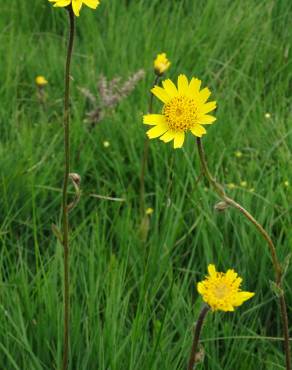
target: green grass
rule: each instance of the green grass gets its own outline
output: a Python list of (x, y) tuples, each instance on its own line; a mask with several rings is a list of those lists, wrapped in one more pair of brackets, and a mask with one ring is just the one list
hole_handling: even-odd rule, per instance
[[(280, 341), (273, 341), (265, 337), (280, 337), (281, 330), (278, 306), (269, 285), (273, 277), (271, 261), (264, 241), (235, 209), (215, 214), (213, 207), (218, 198), (200, 176), (200, 168), (194, 140), (190, 135), (184, 149), (175, 151), (157, 140), (151, 141), (149, 167), (146, 178), (146, 203), (155, 209), (150, 221), (147, 243), (139, 239), (139, 175), (145, 132), (141, 119), (147, 108), (149, 90), (153, 77), (151, 67), (155, 53), (165, 51), (173, 63), (168, 76), (175, 78), (180, 73), (198, 76), (211, 88), (218, 103), (217, 123), (209, 128), (204, 141), (210, 167), (222, 184), (248, 182), (247, 188), (238, 187), (229, 192), (263, 224), (275, 240), (281, 262), (292, 251), (291, 90), (292, 68), (291, 59), (292, 1), (217, 0), (104, 0), (96, 13), (84, 8), (77, 22), (77, 33), (72, 70), (72, 170), (81, 174), (83, 195), (77, 209), (71, 215), (71, 276), (72, 298), (70, 370), (158, 370), (185, 369), (191, 343), (192, 329), (202, 303), (194, 285), (205, 276), (208, 263), (214, 262), (221, 271), (233, 266), (244, 278), (244, 289), (256, 292), (256, 296), (232, 314), (209, 314), (202, 335), (205, 357), (204, 364), (197, 369), (224, 370), (284, 370), (284, 359)], [(0, 4), (0, 127), (1, 131), (0, 152), (0, 369), (29, 370), (59, 369), (62, 353), (62, 248), (51, 234), (51, 223), (59, 224), (63, 162), (62, 139), (62, 112), (63, 72), (67, 26), (66, 11), (54, 10), (47, 1), (32, 2), (15, 0)], [(84, 86), (94, 90), (98, 75), (126, 77), (141, 67), (147, 71), (146, 77), (131, 96), (90, 133), (83, 121), (88, 106), (77, 87)], [(47, 76), (48, 109), (45, 113), (37, 102), (34, 79), (39, 73)], [(292, 308), (291, 280), (292, 272), (289, 268), (285, 285), (290, 316)], [(126, 202), (116, 202), (88, 197), (89, 193), (125, 198)], [(233, 154), (238, 149), (244, 154), (240, 159)], [(102, 144), (107, 139), (111, 145), (106, 150)], [(266, 111), (271, 113), (271, 119), (264, 118)], [(82, 143), (80, 156), (77, 150)], [(283, 185), (289, 179), (290, 186)]]

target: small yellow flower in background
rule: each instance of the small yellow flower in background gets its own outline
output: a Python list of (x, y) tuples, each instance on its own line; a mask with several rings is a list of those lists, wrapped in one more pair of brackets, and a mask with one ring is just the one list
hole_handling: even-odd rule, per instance
[(145, 215), (150, 215), (154, 212), (153, 208), (149, 208), (151, 207), (147, 208), (145, 212), (147, 214)]
[(285, 182), (284, 180), (284, 185), (285, 187), (289, 187), (289, 181), (287, 179)]
[(254, 192), (256, 190), (254, 188), (250, 188), (249, 190), (250, 192)]
[(160, 76), (166, 72), (169, 68), (171, 64), (167, 57), (166, 53), (161, 53), (163, 54), (158, 54), (155, 60), (154, 61), (154, 69), (156, 74)]
[(265, 118), (270, 119), (271, 118), (271, 114), (267, 112), (266, 114), (265, 112)]
[(72, 4), (72, 8), (75, 15), (78, 17), (83, 4), (83, 3), (89, 7), (93, 9), (96, 9), (100, 3), (100, 1), (98, 0), (48, 0), (53, 3), (54, 3), (54, 7), (66, 7), (71, 4)]
[(230, 184), (227, 184), (228, 189), (235, 189), (236, 187), (237, 186), (233, 183), (228, 183)]
[(237, 151), (234, 153), (235, 157), (240, 158), (244, 155), (243, 154), (241, 151)]
[(213, 311), (219, 310), (224, 311), (234, 311), (234, 308), (239, 306), (243, 304), (243, 302), (253, 297), (255, 293), (245, 291), (241, 291), (240, 286), (242, 282), (242, 278), (238, 277), (238, 275), (233, 269), (229, 269), (226, 273), (218, 272), (213, 264), (208, 265), (208, 271), (209, 275), (201, 282), (197, 283), (197, 288), (198, 292), (202, 295), (203, 300), (208, 304)]
[(247, 187), (247, 182), (245, 181), (241, 181), (240, 184), (241, 187)]
[(144, 124), (156, 126), (147, 131), (147, 134), (150, 139), (159, 138), (166, 143), (174, 140), (174, 148), (181, 148), (185, 139), (185, 132), (190, 131), (195, 137), (201, 137), (207, 132), (203, 125), (208, 124), (212, 124), (217, 118), (207, 114), (216, 108), (216, 101), (206, 102), (211, 94), (210, 90), (207, 88), (200, 90), (201, 82), (198, 78), (192, 78), (190, 83), (185, 75), (179, 75), (178, 80), (178, 87), (169, 79), (162, 82), (163, 87), (155, 86), (151, 91), (154, 95), (164, 103), (162, 114), (150, 114), (144, 115), (143, 120)]
[(37, 86), (42, 87), (48, 84), (48, 81), (44, 78), (46, 77), (39, 75), (41, 76), (37, 76), (35, 79), (35, 82)]
[(110, 144), (109, 141), (104, 141), (103, 144), (104, 147), (107, 148), (111, 145)]

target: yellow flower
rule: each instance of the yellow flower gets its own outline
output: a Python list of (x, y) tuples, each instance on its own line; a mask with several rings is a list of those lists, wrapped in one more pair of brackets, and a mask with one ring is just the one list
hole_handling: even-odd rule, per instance
[(35, 81), (36, 85), (41, 87), (46, 85), (48, 82), (45, 78), (44, 76), (37, 76), (35, 79)]
[(168, 70), (171, 64), (167, 58), (166, 53), (161, 53), (163, 54), (158, 54), (155, 60), (154, 61), (154, 69), (156, 73), (156, 74), (161, 75)]
[(110, 142), (108, 141), (104, 141), (103, 144), (104, 147), (107, 148), (110, 146)]
[(241, 187), (247, 187), (247, 182), (245, 181), (241, 181), (240, 184)]
[(271, 118), (271, 114), (267, 112), (266, 114), (265, 112), (265, 118), (270, 119)]
[(227, 187), (230, 189), (235, 189), (236, 187), (237, 186), (233, 183), (229, 183), (228, 185), (227, 183)]
[(226, 273), (218, 272), (213, 264), (210, 264), (208, 267), (209, 277), (208, 275), (204, 281), (197, 283), (197, 288), (198, 292), (202, 295), (203, 300), (208, 304), (213, 311), (219, 310), (224, 311), (234, 311), (234, 308), (239, 306), (245, 301), (249, 299), (254, 296), (254, 293), (239, 290), (242, 280), (238, 275), (233, 269), (229, 269)]
[(150, 215), (154, 212), (153, 208), (147, 208), (145, 212), (147, 214), (145, 215)]
[(289, 187), (289, 181), (287, 179), (285, 182), (284, 180), (284, 185), (285, 187)]
[(100, 1), (98, 0), (48, 0), (51, 2), (55, 3), (54, 6), (55, 7), (65, 7), (70, 5), (71, 4), (72, 4), (72, 8), (75, 15), (78, 16), (82, 7), (83, 3), (89, 7), (95, 10), (100, 3)]
[(241, 151), (237, 151), (234, 153), (237, 158), (241, 158), (243, 155)]
[(212, 92), (207, 88), (200, 90), (201, 80), (194, 78), (189, 82), (185, 75), (178, 76), (178, 87), (169, 79), (162, 82), (163, 87), (156, 86), (150, 91), (164, 103), (162, 114), (150, 114), (144, 115), (143, 120), (144, 124), (156, 126), (147, 131), (147, 134), (150, 139), (159, 138), (166, 143), (174, 140), (174, 148), (179, 148), (183, 145), (186, 131), (190, 130), (193, 135), (200, 137), (206, 133), (205, 128), (201, 125), (212, 124), (217, 118), (207, 114), (216, 108), (216, 101), (206, 103)]

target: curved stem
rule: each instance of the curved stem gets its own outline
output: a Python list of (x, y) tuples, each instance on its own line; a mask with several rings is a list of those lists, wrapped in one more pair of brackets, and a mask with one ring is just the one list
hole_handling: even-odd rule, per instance
[(188, 364), (188, 370), (192, 370), (195, 368), (196, 362), (196, 356), (198, 349), (199, 341), (202, 328), (204, 320), (206, 316), (206, 315), (210, 309), (210, 307), (206, 305), (205, 304), (202, 308), (197, 322), (195, 328), (193, 340), (191, 351)]
[[(144, 145), (142, 163), (141, 167), (140, 182), (140, 208), (141, 216), (142, 218), (145, 212), (145, 175), (149, 152), (149, 139), (146, 137), (144, 141)], [(148, 109), (148, 113), (152, 113), (153, 107), (153, 95), (150, 91), (150, 95)], [(154, 80), (154, 81), (152, 85), (154, 87), (158, 82), (160, 77), (161, 76), (157, 75)]]
[(65, 82), (64, 105), (64, 148), (65, 162), (63, 186), (62, 197), (62, 212), (63, 234), (64, 262), (64, 330), (63, 361), (62, 369), (66, 370), (68, 366), (69, 350), (69, 332), (70, 310), (70, 300), (69, 291), (70, 287), (69, 272), (69, 220), (68, 197), (68, 186), (70, 167), (70, 129), (69, 125), (70, 121), (70, 109), (69, 105), (70, 93), (70, 70), (72, 55), (75, 30), (75, 17), (73, 11), (72, 6), (67, 7), (69, 18), (69, 37), (68, 46), (65, 69)]
[(223, 186), (216, 181), (210, 172), (208, 167), (206, 158), (202, 142), (200, 138), (197, 138), (197, 143), (200, 160), (203, 172), (206, 177), (220, 198), (228, 205), (239, 210), (256, 228), (258, 231), (266, 241), (271, 255), (275, 276), (275, 280), (280, 292), (282, 292), (279, 296), (280, 307), (282, 324), (283, 328), (284, 346), (286, 361), (286, 370), (291, 370), (291, 358), (290, 354), (289, 333), (289, 329), (287, 309), (284, 293), (282, 286), (282, 279), (283, 275), (281, 266), (276, 253), (276, 248), (271, 238), (267, 232), (259, 222), (242, 206), (231, 198), (226, 195)]

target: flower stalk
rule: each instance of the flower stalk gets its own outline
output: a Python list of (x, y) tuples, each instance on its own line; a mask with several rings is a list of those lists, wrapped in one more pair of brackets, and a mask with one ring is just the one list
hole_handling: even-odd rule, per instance
[(64, 265), (64, 313), (63, 360), (62, 369), (65, 370), (68, 368), (69, 352), (69, 338), (70, 316), (70, 282), (69, 259), (69, 218), (68, 195), (68, 190), (70, 167), (70, 101), (69, 103), (70, 95), (70, 71), (73, 48), (75, 29), (75, 17), (73, 11), (72, 6), (67, 7), (69, 19), (69, 37), (65, 69), (65, 81), (64, 104), (64, 147), (65, 163), (62, 196), (62, 214), (63, 238), (62, 238), (64, 253), (63, 261)]
[(192, 370), (195, 369), (196, 363), (196, 357), (198, 350), (200, 336), (204, 321), (205, 318), (210, 309), (209, 305), (204, 304), (199, 315), (199, 317), (195, 327), (193, 339), (190, 355), (188, 363), (188, 370)]
[[(149, 140), (147, 136), (144, 140), (144, 145), (142, 161), (140, 177), (140, 207), (141, 217), (143, 218), (145, 211), (145, 176), (149, 153)], [(153, 110), (153, 98), (154, 96), (151, 91), (150, 93), (148, 109), (148, 113), (151, 114)], [(158, 84), (159, 78), (160, 80), (160, 75), (156, 75), (156, 76), (152, 85), (152, 87), (153, 87)]]
[(203, 146), (201, 139), (197, 137), (197, 144), (199, 156), (201, 164), (202, 170), (205, 176), (214, 189), (217, 194), (227, 205), (237, 209), (255, 226), (257, 230), (262, 236), (266, 241), (271, 255), (275, 276), (275, 281), (276, 285), (281, 293), (282, 294), (278, 294), (279, 298), (281, 317), (283, 330), (284, 346), (285, 355), (286, 363), (286, 370), (291, 370), (291, 362), (289, 338), (289, 329), (287, 309), (284, 292), (282, 285), (283, 275), (282, 268), (278, 259), (275, 246), (271, 238), (267, 232), (263, 227), (245, 208), (228, 196), (225, 193), (223, 186), (216, 181), (209, 170)]

